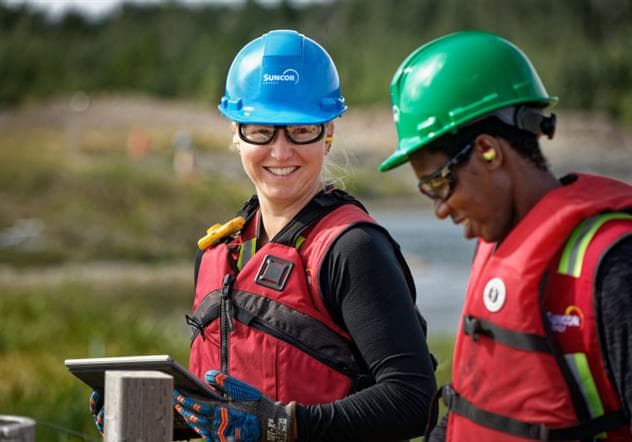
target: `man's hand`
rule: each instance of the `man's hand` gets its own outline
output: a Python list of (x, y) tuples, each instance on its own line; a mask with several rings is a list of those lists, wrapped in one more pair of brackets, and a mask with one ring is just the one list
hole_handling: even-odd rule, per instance
[(174, 404), (176, 409), (193, 429), (208, 441), (277, 442), (292, 442), (296, 439), (295, 422), (295, 403), (285, 404), (274, 401), (253, 387), (235, 378), (223, 374), (215, 370), (209, 370), (205, 376), (206, 382), (214, 388), (227, 396), (229, 402), (222, 402), (188, 396), (174, 390)]

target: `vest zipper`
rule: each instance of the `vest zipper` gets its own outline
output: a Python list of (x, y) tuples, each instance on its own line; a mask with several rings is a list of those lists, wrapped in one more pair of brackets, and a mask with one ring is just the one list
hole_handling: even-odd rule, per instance
[(233, 284), (235, 280), (234, 276), (228, 273), (224, 276), (221, 294), (220, 315), (221, 348), (221, 372), (228, 375), (229, 367), (229, 333), (235, 330), (232, 318), (233, 314), (232, 304), (230, 298), (232, 292)]

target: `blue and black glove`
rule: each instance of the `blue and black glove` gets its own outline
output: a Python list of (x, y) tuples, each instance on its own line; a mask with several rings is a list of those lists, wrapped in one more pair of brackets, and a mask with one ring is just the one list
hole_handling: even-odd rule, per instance
[(103, 391), (99, 390), (93, 390), (90, 396), (90, 411), (92, 415), (96, 425), (97, 429), (102, 436), (104, 432), (104, 408)]
[(193, 429), (207, 441), (264, 442), (293, 442), (296, 438), (295, 409), (297, 403), (284, 404), (276, 402), (253, 387), (237, 379), (221, 373), (215, 370), (209, 370), (204, 377), (209, 385), (225, 395), (229, 399), (227, 403), (210, 399), (188, 396), (174, 390), (174, 404), (176, 409)]

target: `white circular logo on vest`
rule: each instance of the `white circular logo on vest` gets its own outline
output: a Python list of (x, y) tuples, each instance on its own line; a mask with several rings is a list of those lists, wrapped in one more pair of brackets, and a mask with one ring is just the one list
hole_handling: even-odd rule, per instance
[(486, 285), (484, 289), (483, 295), (483, 299), (485, 307), (491, 312), (497, 312), (504, 306), (506, 299), (506, 290), (504, 282), (499, 278), (492, 278)]

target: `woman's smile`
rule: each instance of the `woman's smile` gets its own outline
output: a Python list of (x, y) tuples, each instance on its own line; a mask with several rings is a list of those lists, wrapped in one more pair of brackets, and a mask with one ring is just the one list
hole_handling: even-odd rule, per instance
[(287, 176), (291, 174), (300, 167), (297, 166), (287, 167), (280, 168), (282, 167), (265, 167), (264, 165), (264, 169), (276, 176)]

